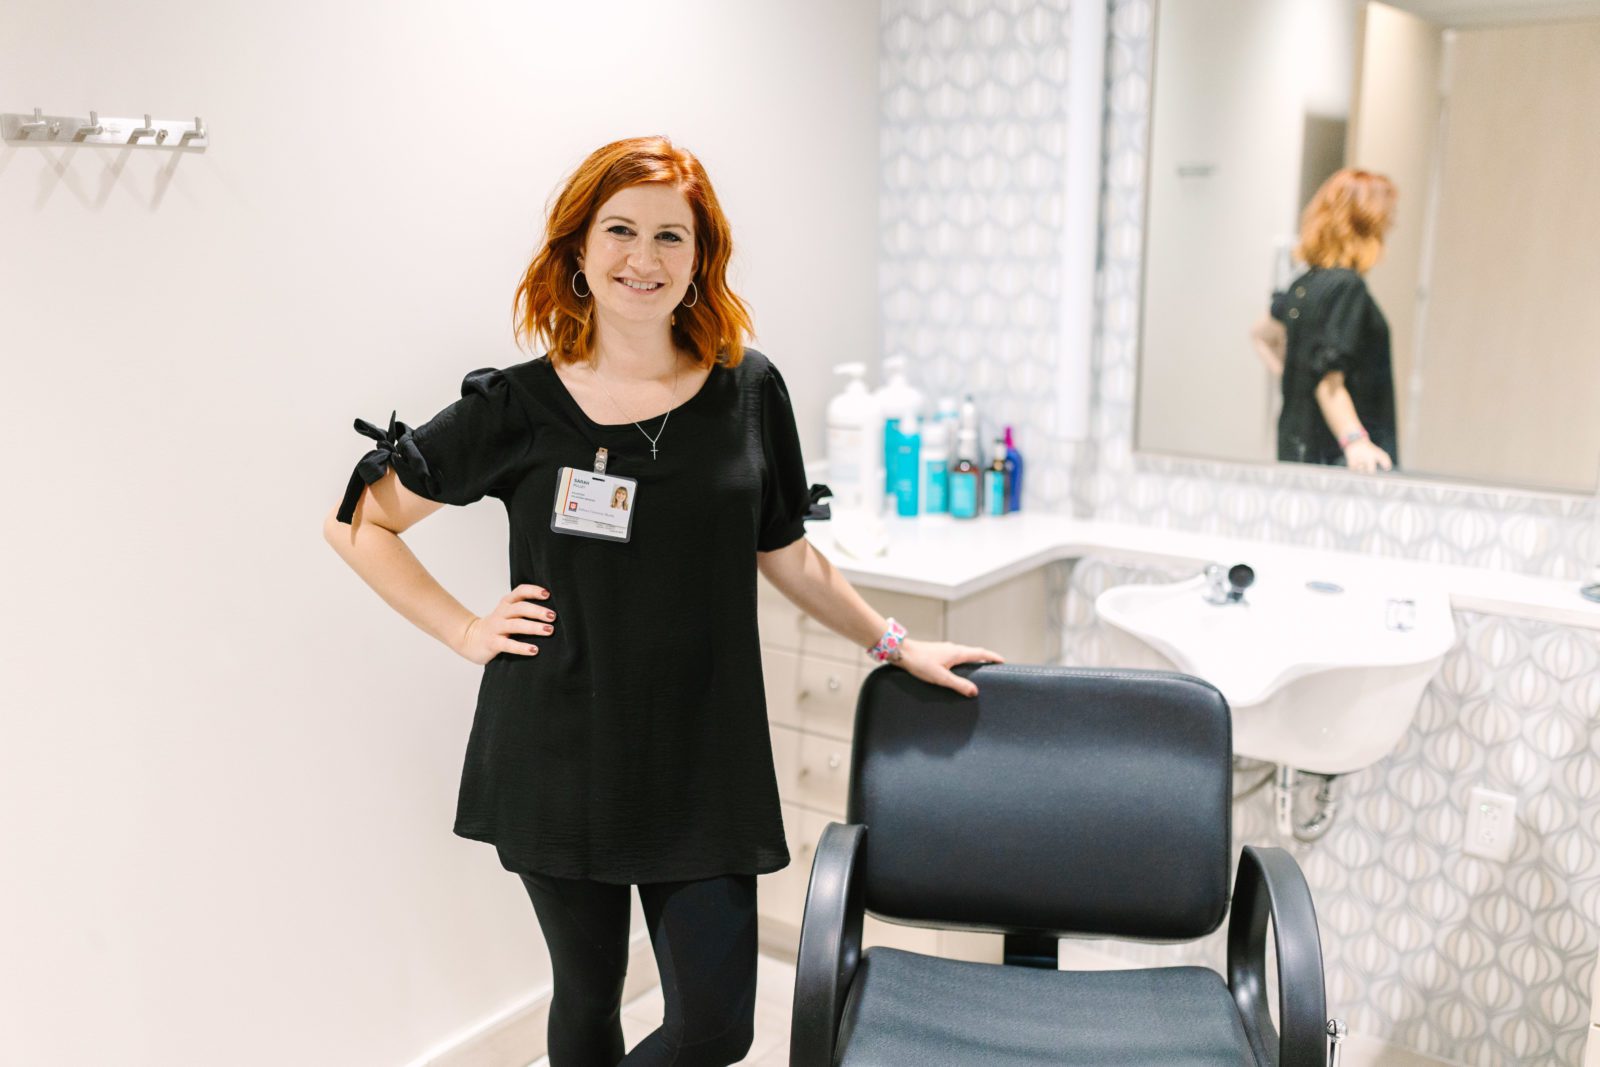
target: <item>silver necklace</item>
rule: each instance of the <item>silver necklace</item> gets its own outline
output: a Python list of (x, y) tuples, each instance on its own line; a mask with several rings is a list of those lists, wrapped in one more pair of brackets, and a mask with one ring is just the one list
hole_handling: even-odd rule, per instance
[[(653, 439), (636, 420), (634, 424), (651, 442), (652, 461), (656, 458), (657, 449), (656, 444), (664, 430), (672, 410), (670, 406), (661, 428)], [(626, 413), (605, 385), (594, 365), (589, 363), (591, 372), (618, 410), (623, 412), (626, 418)], [(681, 366), (675, 368), (674, 383), (672, 397), (673, 407), (676, 407), (676, 392), (681, 371)]]

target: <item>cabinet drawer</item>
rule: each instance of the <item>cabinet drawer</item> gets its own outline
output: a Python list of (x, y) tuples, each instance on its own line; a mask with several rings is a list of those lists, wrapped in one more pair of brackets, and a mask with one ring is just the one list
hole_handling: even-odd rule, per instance
[(774, 766), (778, 784), (780, 800), (784, 802), (798, 802), (800, 798), (800, 746), (802, 735), (799, 729), (772, 721), (769, 726), (772, 743)]
[(805, 897), (809, 889), (811, 870), (821, 838), (829, 825), (835, 822), (844, 822), (843, 818), (808, 810), (802, 809), (797, 812), (801, 835), (805, 840), (809, 850), (806, 854), (806, 872), (801, 893), (801, 907), (792, 920), (797, 928), (801, 926), (804, 914)]
[(851, 749), (850, 743), (801, 731), (799, 738), (799, 758), (796, 780), (795, 797), (800, 803), (823, 810), (843, 822), (847, 805)]
[(795, 652), (799, 649), (799, 622), (803, 615), (799, 608), (777, 591), (765, 577), (758, 574), (757, 620), (760, 640), (763, 645)]
[(783, 869), (758, 876), (757, 897), (759, 914), (773, 918), (798, 930), (800, 926), (815, 844), (814, 840), (807, 848), (804, 838), (807, 828), (801, 808), (784, 802), (780, 806), (786, 840), (792, 861)]
[[(863, 924), (863, 946), (883, 945), (946, 958), (998, 964), (1003, 961), (1003, 937), (997, 934), (909, 926), (887, 922), (866, 914)], [(761, 910), (793, 926), (797, 933), (801, 927), (817, 848), (827, 827), (845, 819), (785, 804), (786, 835), (792, 819), (798, 835), (789, 837), (792, 862), (781, 874), (795, 871), (794, 883), (774, 890), (774, 897), (786, 892), (794, 894), (773, 901), (770, 912), (766, 902), (761, 903)], [(782, 913), (782, 907), (792, 907), (792, 912)]]
[(790, 803), (782, 803), (781, 807), (791, 863), (780, 871), (758, 876), (758, 913), (780, 923), (797, 935), (801, 927), (816, 851), (823, 831), (831, 820)]
[[(864, 599), (885, 617), (892, 617), (905, 626), (910, 637), (928, 640), (944, 640), (946, 632), (946, 602), (940, 599), (884, 590), (861, 588), (860, 592)], [(857, 649), (857, 654), (864, 656), (864, 650)]]
[(868, 661), (847, 664), (831, 659), (809, 655), (795, 658), (796, 686), (793, 700), (798, 716), (797, 725), (807, 731), (813, 731), (846, 741), (852, 738), (856, 706)]
[[(865, 660), (865, 644), (859, 645), (839, 635), (808, 616), (778, 591), (765, 577), (758, 574), (758, 627), (763, 644), (794, 652), (831, 656), (846, 661)], [(944, 600), (858, 586), (856, 591), (881, 615), (895, 618), (905, 626), (910, 636), (930, 640), (944, 640), (946, 625)]]
[(762, 644), (761, 649), (761, 665), (768, 720), (796, 727), (802, 726), (801, 714), (797, 699), (799, 684), (799, 657), (794, 653)]

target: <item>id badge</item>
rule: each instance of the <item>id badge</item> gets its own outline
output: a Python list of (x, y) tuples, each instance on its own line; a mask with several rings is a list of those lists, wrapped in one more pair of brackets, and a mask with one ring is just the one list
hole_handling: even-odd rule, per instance
[[(635, 506), (637, 482), (633, 479), (570, 467), (559, 469), (550, 529), (557, 532), (623, 542), (630, 541), (632, 518)], [(603, 468), (603, 459), (596, 464)]]

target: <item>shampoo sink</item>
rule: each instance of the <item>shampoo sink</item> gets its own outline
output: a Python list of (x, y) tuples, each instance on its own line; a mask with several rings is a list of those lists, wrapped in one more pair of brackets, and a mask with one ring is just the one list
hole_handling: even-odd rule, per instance
[(1237, 755), (1324, 775), (1349, 774), (1383, 758), (1399, 743), (1413, 721), (1423, 691), (1456, 638), (1446, 594), (1414, 587), (1389, 575), (1287, 573), (1282, 567), (1259, 566), (1242, 602), (1210, 603), (1206, 576), (1171, 584), (1118, 586), (1104, 591), (1094, 603), (1112, 636), (1111, 663), (1182, 671), (1210, 681), (1224, 694), (1233, 712), (1233, 743)]

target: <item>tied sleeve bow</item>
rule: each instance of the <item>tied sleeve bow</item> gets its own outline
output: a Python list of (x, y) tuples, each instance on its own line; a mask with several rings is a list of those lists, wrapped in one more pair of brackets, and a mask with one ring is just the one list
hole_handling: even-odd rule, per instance
[(402, 469), (415, 474), (426, 484), (428, 473), (426, 461), (417, 447), (410, 427), (395, 418), (396, 412), (392, 412), (387, 431), (358, 417), (354, 421), (354, 428), (361, 434), (378, 442), (378, 446), (366, 453), (358, 462), (351, 476), (337, 516), (339, 522), (349, 524), (364, 487), (382, 478), (389, 465), (393, 462), (398, 472)]
[(808, 510), (802, 518), (806, 520), (828, 520), (831, 516), (830, 506), (820, 502), (826, 498), (831, 498), (833, 494), (830, 488), (824, 484), (812, 483), (809, 488)]

